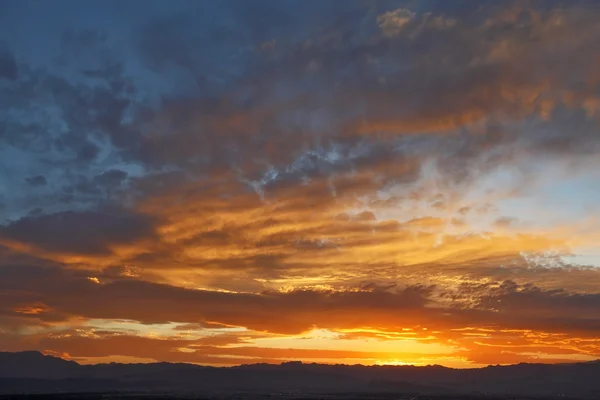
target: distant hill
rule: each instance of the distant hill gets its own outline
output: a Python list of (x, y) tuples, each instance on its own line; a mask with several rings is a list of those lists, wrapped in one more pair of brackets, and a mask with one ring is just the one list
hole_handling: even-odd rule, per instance
[(7, 353), (0, 352), (0, 393), (108, 392), (115, 391), (147, 391), (217, 393), (245, 392), (364, 393), (438, 394), (443, 393), (487, 393), (500, 395), (557, 396), (572, 396), (592, 398), (600, 398), (600, 362), (565, 364), (522, 364), (507, 366), (493, 366), (476, 369), (455, 369), (438, 366), (415, 367), (411, 366), (378, 366), (306, 364), (298, 362), (284, 363), (279, 365), (259, 364), (230, 367), (209, 367), (187, 364), (156, 363), (152, 364), (110, 364), (84, 365), (35, 352)]
[(14, 353), (6, 352), (0, 352), (0, 377), (29, 378), (57, 379), (70, 377), (76, 375), (81, 367), (78, 363), (51, 356), (46, 356), (36, 351), (29, 351), (25, 352)]

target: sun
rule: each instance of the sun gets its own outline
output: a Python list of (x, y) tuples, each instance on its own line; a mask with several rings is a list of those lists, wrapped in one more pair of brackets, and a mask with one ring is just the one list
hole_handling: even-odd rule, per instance
[(375, 365), (388, 366), (411, 366), (420, 365), (417, 363), (411, 362), (407, 362), (399, 360), (394, 359), (392, 360), (377, 360), (375, 364)]

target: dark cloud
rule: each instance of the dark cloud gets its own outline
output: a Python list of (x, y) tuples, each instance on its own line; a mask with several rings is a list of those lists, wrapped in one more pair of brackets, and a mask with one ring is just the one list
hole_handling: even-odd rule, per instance
[(5, 268), (0, 271), (3, 276), (2, 289), (19, 288), (15, 294), (6, 293), (5, 312), (16, 307), (32, 306), (42, 302), (48, 311), (33, 315), (45, 318), (55, 318), (59, 315), (78, 315), (89, 318), (107, 318), (136, 320), (145, 323), (158, 323), (171, 321), (183, 323), (202, 323), (206, 321), (235, 326), (246, 326), (251, 329), (283, 333), (298, 333), (309, 329), (314, 325), (325, 327), (342, 327), (347, 323), (356, 324), (366, 313), (371, 313), (371, 322), (379, 324), (383, 322), (384, 315), (388, 315), (392, 312), (400, 313), (396, 318), (403, 320), (412, 316), (428, 302), (426, 298), (429, 288), (413, 287), (391, 293), (383, 291), (369, 292), (325, 292), (299, 291), (290, 293), (268, 292), (261, 294), (241, 294), (193, 290), (133, 280), (120, 280), (109, 283), (95, 283), (82, 276), (78, 277), (52, 269), (34, 268)]
[(94, 181), (98, 183), (99, 185), (108, 187), (117, 186), (121, 184), (128, 176), (127, 172), (121, 170), (115, 169), (110, 170), (106, 171), (101, 174), (94, 177)]
[(135, 240), (153, 235), (153, 221), (149, 216), (131, 214), (124, 211), (106, 212), (97, 212), (93, 211), (81, 212), (68, 211), (59, 213), (39, 216), (27, 216), (6, 225), (0, 229), (0, 235), (5, 239), (35, 246), (51, 252), (73, 254), (110, 254), (110, 244), (129, 243)]
[(538, 318), (558, 318), (556, 316), (585, 319), (589, 317), (594, 318), (600, 305), (600, 295), (584, 293), (570, 293), (563, 290), (542, 290), (533, 284), (519, 285), (512, 281), (506, 281), (492, 289), (486, 289), (485, 293), (479, 300), (482, 307), (497, 310), (503, 313), (513, 313), (520, 312), (533, 315)]
[(202, 323), (184, 324), (176, 326), (175, 328), (172, 328), (176, 331), (189, 331), (207, 329), (225, 329), (229, 327), (226, 325), (216, 323), (204, 322)]
[(40, 175), (35, 176), (26, 178), (26, 182), (30, 185), (35, 187), (40, 186), (45, 186), (47, 185), (47, 181), (45, 177), (41, 175)]
[(36, 217), (41, 215), (45, 212), (44, 211), (42, 208), (38, 207), (33, 209), (28, 212), (28, 216), (32, 217)]
[[(149, 21), (136, 35), (136, 50), (143, 54), (142, 69), (159, 70), (168, 90), (158, 95), (158, 101), (149, 101), (128, 71), (128, 60), (108, 49), (109, 34), (92, 30), (68, 30), (60, 37), (66, 63), (78, 64), (90, 48), (103, 56), (96, 69), (86, 69), (81, 82), (74, 83), (43, 71), (16, 89), (14, 98), (26, 99), (35, 92), (47, 92), (61, 110), (66, 131), (50, 142), (44, 124), (29, 123), (26, 136), (20, 123), (7, 130), (13, 143), (28, 135), (20, 147), (41, 154), (53, 148), (62, 154), (53, 163), (56, 169), (76, 165), (82, 173), (101, 154), (97, 139), (109, 139), (118, 158), (142, 163), (148, 168), (162, 170), (175, 167), (190, 180), (214, 175), (232, 180), (246, 180), (263, 191), (268, 185), (272, 191), (308, 179), (373, 168), (373, 174), (385, 177), (379, 184), (415, 180), (423, 156), (438, 158), (441, 172), (456, 180), (470, 179), (514, 154), (508, 144), (524, 140), (502, 130), (504, 123), (539, 117), (543, 106), (555, 110), (562, 102), (559, 93), (570, 90), (579, 94), (578, 86), (565, 78), (565, 64), (546, 62), (557, 55), (574, 60), (571, 66), (589, 77), (590, 73), (582, 60), (568, 56), (574, 51), (561, 40), (557, 49), (546, 44), (564, 31), (553, 23), (557, 10), (541, 10), (538, 19), (498, 17), (499, 7), (451, 8), (438, 14), (418, 13), (397, 35), (381, 35), (376, 16), (399, 5), (392, 3), (364, 9), (354, 2), (334, 17), (334, 4), (324, 5), (321, 17), (314, 7), (301, 7), (293, 14), (288, 8), (262, 4), (231, 10), (228, 6), (204, 5)], [(568, 35), (580, 46), (588, 45), (595, 32), (586, 16), (576, 12), (565, 15), (565, 24), (579, 27)], [(459, 137), (414, 138), (415, 134), (467, 129), (478, 122), (501, 127), (484, 134), (465, 133)], [(287, 46), (275, 46), (275, 57), (256, 53), (251, 46), (276, 34)], [(206, 21), (208, 15), (230, 16), (237, 26), (206, 24), (206, 30), (198, 30), (196, 17)], [(527, 133), (530, 149), (541, 149), (540, 143), (555, 143), (556, 139)], [(86, 201), (107, 196), (105, 190), (81, 185)], [(291, 26), (315, 19), (320, 22), (299, 36)], [(409, 154), (414, 167), (393, 177), (394, 166), (405, 161)], [(561, 151), (589, 151), (590, 145), (561, 145)], [(568, 135), (568, 143), (593, 140), (593, 136)], [(198, 85), (179, 85), (188, 79), (172, 68), (186, 71)], [(200, 47), (212, 55), (210, 65), (194, 49)], [(568, 110), (582, 106), (586, 97), (576, 96)], [(485, 148), (499, 148), (495, 158), (486, 157)], [(369, 137), (363, 140), (347, 137), (360, 133)], [(99, 173), (90, 171), (90, 179), (97, 182)], [(502, 45), (507, 45), (509, 54), (502, 53)], [(278, 174), (272, 181), (269, 177), (273, 170)]]
[[(52, 319), (71, 315), (93, 318), (135, 320), (144, 323), (160, 323), (173, 322), (202, 324), (206, 321), (226, 326), (243, 326), (254, 330), (281, 333), (298, 333), (315, 327), (332, 329), (357, 328), (367, 326), (393, 330), (402, 327), (421, 326), (439, 330), (458, 329), (468, 325), (475, 328), (529, 329), (566, 334), (593, 336), (600, 330), (600, 320), (596, 317), (600, 308), (600, 296), (596, 294), (577, 294), (556, 290), (544, 290), (532, 285), (519, 285), (509, 281), (475, 286), (463, 285), (455, 292), (448, 292), (440, 300), (434, 287), (415, 286), (400, 288), (394, 286), (364, 285), (360, 291), (324, 291), (298, 290), (290, 292), (232, 293), (186, 289), (130, 279), (95, 283), (81, 274), (75, 275), (50, 268), (24, 267), (1, 268), (4, 312), (13, 315), (20, 313), (27, 316), (27, 309), (39, 310), (30, 316)], [(452, 299), (451, 303), (437, 303), (443, 298)]]
[[(174, 164), (194, 173), (231, 172), (235, 166), (258, 185), (272, 170), (277, 171), (277, 179), (269, 184), (282, 186), (311, 177), (317, 172), (327, 176), (338, 172), (362, 168), (363, 160), (381, 159), (377, 149), (387, 149), (389, 164), (398, 161), (405, 153), (388, 150), (397, 146), (410, 154), (420, 147), (422, 154), (440, 159), (442, 173), (462, 181), (497, 165), (511, 155), (511, 144), (524, 139), (504, 131), (505, 124), (528, 119), (539, 119), (544, 107), (557, 108), (561, 103), (560, 90), (577, 90), (565, 77), (563, 64), (538, 69), (559, 52), (566, 54), (574, 51), (566, 47), (559, 51), (544, 44), (563, 31), (553, 25), (554, 13), (542, 12), (540, 25), (530, 21), (503, 19), (489, 14), (488, 23), (468, 19), (477, 12), (461, 9), (463, 20), (453, 22), (452, 17), (424, 14), (417, 16), (404, 33), (384, 38), (377, 35), (374, 19), (369, 29), (372, 41), (356, 40), (349, 28), (374, 15), (357, 13), (350, 7), (345, 16), (322, 26), (311, 41), (294, 41), (275, 58), (262, 58), (254, 65), (248, 55), (237, 79), (222, 80), (240, 85), (233, 90), (224, 84), (218, 102), (213, 95), (166, 96), (158, 109), (148, 110), (141, 119), (145, 122), (136, 155), (149, 165), (156, 167)], [(151, 49), (173, 52), (154, 57), (200, 73), (205, 73), (198, 61), (188, 59), (191, 52), (177, 47), (194, 40), (184, 34), (189, 28), (185, 17), (179, 17), (152, 27), (149, 32), (180, 32), (173, 37), (162, 35), (159, 43), (147, 32)], [(369, 134), (368, 144), (359, 158), (351, 159), (348, 154), (354, 151), (343, 134)], [(450, 138), (414, 139), (413, 134), (447, 132), (466, 129), (460, 139)], [(340, 147), (341, 162), (328, 158), (328, 152), (317, 144), (324, 142)], [(526, 133), (532, 151), (551, 138)], [(506, 146), (507, 153), (483, 159), (485, 148)], [(576, 13), (569, 16), (569, 24), (581, 23), (592, 30), (589, 20)], [(469, 127), (482, 123), (490, 127), (484, 134), (472, 134)], [(243, 39), (236, 36), (229, 51), (243, 45)], [(583, 63), (577, 65), (587, 76), (589, 72)], [(501, 53), (503, 45), (509, 46), (509, 54)], [(392, 66), (405, 59), (402, 69)], [(516, 29), (523, 24), (529, 24), (529, 29)], [(321, 65), (309, 72), (309, 65)], [(586, 34), (579, 39), (587, 44)], [(580, 140), (571, 135), (569, 141)]]
[(12, 52), (5, 48), (0, 45), (0, 77), (8, 80), (13, 81), (17, 80), (19, 76), (18, 66), (15, 58)]

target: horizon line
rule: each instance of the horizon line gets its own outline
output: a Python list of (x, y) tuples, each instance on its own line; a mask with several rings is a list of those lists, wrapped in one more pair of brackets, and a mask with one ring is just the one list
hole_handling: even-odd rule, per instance
[(292, 365), (315, 366), (313, 365), (335, 367), (343, 366), (350, 367), (381, 368), (401, 368), (405, 367), (416, 368), (426, 368), (439, 367), (454, 370), (469, 370), (499, 367), (510, 367), (522, 365), (533, 365), (558, 366), (600, 363), (600, 358), (593, 360), (586, 361), (558, 362), (551, 363), (537, 362), (524, 362), (509, 364), (489, 364), (485, 366), (476, 366), (469, 368), (460, 368), (450, 367), (439, 364), (435, 364), (419, 365), (407, 363), (402, 365), (388, 364), (361, 364), (329, 363), (307, 362), (300, 360), (295, 360), (281, 361), (281, 363), (258, 362), (254, 363), (218, 366), (207, 364), (184, 362), (180, 362), (162, 361), (156, 360), (152, 362), (134, 362), (130, 363), (122, 362), (97, 363), (83, 364), (73, 359), (69, 359), (50, 354), (46, 354), (42, 351), (38, 350), (24, 350), (20, 351), (0, 351), (0, 354), (12, 354), (35, 353), (44, 357), (48, 357), (62, 360), (68, 362), (72, 362), (80, 366), (120, 365), (143, 365), (160, 364), (185, 365), (208, 368), (219, 368), (223, 369), (232, 368), (258, 366), (279, 366)]

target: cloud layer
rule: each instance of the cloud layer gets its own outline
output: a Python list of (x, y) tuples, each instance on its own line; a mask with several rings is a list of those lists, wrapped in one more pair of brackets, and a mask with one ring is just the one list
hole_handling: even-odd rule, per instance
[[(304, 3), (227, 1), (215, 3), (134, 1), (110, 7), (104, 2), (76, 3), (5, 2), (0, 24), (0, 350), (37, 349), (87, 362), (168, 360), (224, 365), (297, 359), (332, 362), (443, 364), (457, 366), (533, 361), (589, 360), (600, 357), (600, 264), (597, 247), (600, 224), (598, 157), (600, 29), (597, 23), (599, 8), (588, 2), (485, 2), (471, 1)], [(35, 37), (22, 28), (34, 25)]]

